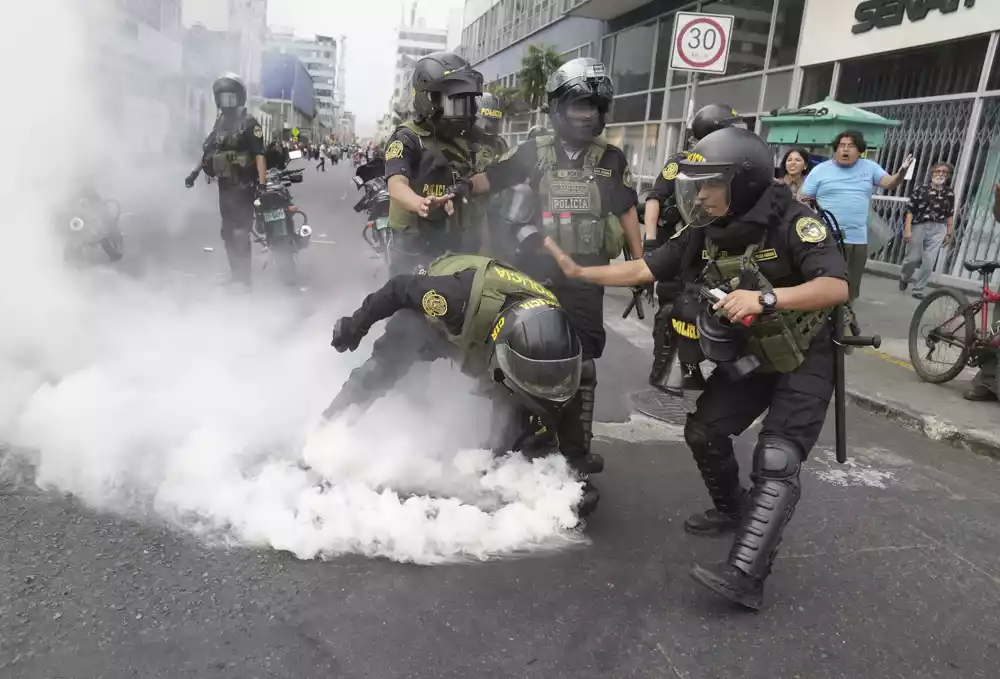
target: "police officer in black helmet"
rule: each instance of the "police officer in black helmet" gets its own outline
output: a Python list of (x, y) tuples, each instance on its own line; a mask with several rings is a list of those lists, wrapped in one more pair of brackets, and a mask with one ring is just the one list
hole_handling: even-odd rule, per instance
[[(582, 262), (602, 265), (621, 254), (625, 241), (633, 257), (642, 258), (642, 242), (636, 209), (637, 197), (628, 161), (622, 151), (601, 138), (614, 94), (612, 83), (601, 63), (592, 58), (577, 58), (566, 63), (553, 73), (547, 85), (548, 111), (555, 134), (526, 141), (500, 161), (472, 179), (475, 193), (501, 191), (526, 180), (537, 192), (542, 227), (546, 235), (558, 240)], [(597, 380), (595, 360), (602, 355), (606, 340), (603, 315), (604, 289), (599, 285), (567, 279), (549, 257), (538, 251), (516, 262), (526, 273), (549, 284), (569, 314), (582, 343), (584, 362), (580, 388), (576, 400), (564, 410), (564, 416), (575, 424), (567, 433), (580, 456), (590, 456), (594, 403)], [(592, 469), (599, 470), (602, 464), (596, 455)]]
[[(662, 389), (667, 386), (673, 353), (679, 351), (684, 374), (687, 378), (696, 374), (695, 384), (701, 381), (701, 374), (697, 364), (701, 359), (696, 341), (679, 334), (673, 330), (673, 321), (684, 323), (689, 329), (696, 319), (689, 317), (689, 311), (698, 306), (681, 297), (685, 286), (679, 281), (660, 281), (656, 286), (658, 309), (654, 319), (653, 337), (654, 341), (654, 359), (649, 378), (650, 384)], [(681, 224), (681, 216), (676, 203), (674, 181), (678, 171), (678, 164), (686, 158), (686, 150), (668, 158), (647, 197), (644, 212), (645, 240), (644, 249), (648, 252), (665, 243)], [(744, 119), (730, 106), (723, 104), (710, 104), (698, 109), (691, 121), (688, 147), (693, 146), (710, 133), (729, 127), (746, 127)]]
[[(508, 150), (508, 145), (501, 135), (504, 117), (504, 103), (499, 96), (489, 92), (484, 92), (477, 102), (478, 108), (476, 123), (468, 136), (473, 143), (475, 172), (483, 172), (488, 167), (498, 161)], [(499, 208), (498, 197), (477, 196), (470, 198), (466, 207), (470, 213), (469, 228), (481, 228), (482, 236), (482, 247), (485, 252), (493, 253), (489, 224), (497, 222), (496, 213)]]
[[(715, 506), (688, 517), (684, 529), (699, 536), (735, 531), (736, 536), (727, 560), (711, 566), (694, 566), (693, 579), (725, 597), (751, 608), (762, 607), (763, 589), (784, 530), (800, 497), (799, 469), (819, 437), (834, 388), (834, 347), (831, 328), (831, 311), (848, 300), (846, 264), (833, 237), (813, 212), (795, 199), (787, 187), (773, 182), (773, 154), (764, 141), (746, 129), (726, 128), (707, 135), (678, 166), (675, 187), (678, 207), (687, 227), (644, 260), (591, 268), (581, 268), (551, 242), (544, 243), (567, 275), (601, 284), (627, 286), (677, 278), (720, 291), (721, 300), (705, 304), (696, 322), (705, 356), (717, 364), (685, 426), (685, 436)], [(767, 410), (753, 455), (752, 489), (742, 489), (731, 437), (742, 433)]]
[(473, 151), (466, 137), (477, 121), (477, 99), (482, 93), (483, 78), (465, 60), (451, 52), (443, 51), (423, 56), (415, 66), (412, 78), (414, 118), (401, 124), (389, 139), (385, 154), (387, 180), (390, 197), (389, 223), (394, 232), (390, 262), (391, 273), (410, 273), (447, 251), (474, 252), (478, 250), (479, 232), (468, 224), (472, 216), (463, 201), (454, 201), (450, 190), (459, 178), (473, 175)]
[(250, 234), (254, 217), (253, 203), (257, 189), (266, 182), (265, 150), (262, 129), (258, 122), (246, 109), (247, 91), (238, 75), (230, 73), (218, 78), (213, 85), (214, 98), (220, 112), (214, 128), (204, 142), (202, 160), (186, 179), (185, 184), (190, 189), (201, 171), (217, 179), (219, 188), (219, 204), (222, 221), (221, 236), (224, 242), (234, 282), (249, 285), (251, 276), (250, 260), (251, 256)]

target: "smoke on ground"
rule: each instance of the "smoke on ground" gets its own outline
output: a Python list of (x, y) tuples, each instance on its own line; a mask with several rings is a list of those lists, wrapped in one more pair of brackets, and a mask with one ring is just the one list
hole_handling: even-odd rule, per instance
[[(0, 110), (5, 130), (17, 130), (7, 149), (19, 162), (6, 166), (0, 200), (5, 205), (0, 256), (0, 432), (0, 469), (10, 468), (15, 456), (28, 462), (40, 488), (71, 494), (91, 507), (147, 520), (166, 521), (216, 543), (283, 549), (305, 559), (355, 553), (423, 563), (487, 557), (558, 547), (581, 541), (573, 510), (581, 489), (558, 457), (529, 462), (515, 456), (498, 460), (475, 446), (488, 425), (491, 404), (471, 394), (471, 381), (446, 363), (418, 366), (396, 390), (364, 414), (321, 426), (318, 416), (350, 372), (370, 352), (371, 337), (356, 354), (338, 355), (328, 346), (332, 321), (360, 299), (355, 288), (316, 312), (306, 302), (275, 294), (240, 294), (199, 279), (138, 279), (121, 276), (110, 266), (65, 267), (53, 214), (68, 185), (58, 183), (63, 177), (84, 175), (116, 140), (102, 113), (110, 102), (93, 102), (93, 91), (114, 91), (82, 65), (96, 63), (74, 0), (36, 0), (0, 26), (0, 75), (23, 104)], [(135, 196), (155, 195), (140, 179), (128, 186), (128, 149), (114, 155), (116, 190)], [(45, 26), (47, 50), (34, 50), (38, 26)], [(34, 54), (30, 69), (15, 55)]]

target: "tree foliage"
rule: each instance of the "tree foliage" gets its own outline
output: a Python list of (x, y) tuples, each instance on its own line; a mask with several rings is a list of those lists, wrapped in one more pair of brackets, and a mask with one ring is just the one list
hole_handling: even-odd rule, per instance
[(518, 74), (518, 88), (521, 98), (531, 111), (538, 109), (546, 103), (547, 84), (550, 77), (564, 62), (564, 58), (550, 46), (544, 46), (528, 45), (528, 52), (522, 59), (521, 69)]

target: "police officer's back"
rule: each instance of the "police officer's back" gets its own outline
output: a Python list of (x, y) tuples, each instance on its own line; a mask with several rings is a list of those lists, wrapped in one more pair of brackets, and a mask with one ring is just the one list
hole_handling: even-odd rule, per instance
[[(462, 177), (471, 176), (473, 169), (473, 152), (464, 136), (476, 122), (476, 99), (482, 92), (482, 75), (471, 68), (465, 60), (450, 52), (435, 52), (420, 59), (415, 66), (412, 81), (415, 117), (399, 126), (390, 138), (385, 155), (390, 201), (389, 224), (395, 231), (392, 260), (394, 272), (412, 270), (448, 250), (471, 251), (478, 249), (478, 231), (465, 229), (462, 202), (448, 200), (447, 191)], [(448, 214), (447, 208), (453, 208), (455, 214)]]

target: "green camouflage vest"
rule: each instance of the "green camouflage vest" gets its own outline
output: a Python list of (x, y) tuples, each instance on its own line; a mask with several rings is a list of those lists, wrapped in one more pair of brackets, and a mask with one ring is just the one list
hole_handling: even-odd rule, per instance
[[(410, 180), (410, 187), (419, 196), (445, 195), (445, 189), (454, 184), (459, 177), (469, 177), (472, 173), (472, 154), (466, 140), (459, 138), (445, 141), (434, 136), (431, 132), (410, 119), (396, 129), (406, 128), (420, 139), (422, 151), (417, 176)], [(393, 229), (402, 230), (414, 228), (460, 230), (463, 225), (463, 206), (456, 203), (453, 217), (444, 217), (443, 209), (435, 221), (424, 219), (400, 206), (390, 199), (389, 224)]]
[(536, 139), (537, 167), (541, 174), (538, 190), (542, 213), (543, 231), (569, 253), (583, 255), (602, 255), (613, 259), (622, 252), (624, 245), (624, 233), (618, 218), (603, 209), (600, 190), (594, 175), (605, 170), (598, 167), (608, 145), (602, 138), (594, 139), (585, 151), (583, 167), (579, 169), (558, 169), (554, 136), (543, 136)]
[(489, 257), (468, 254), (458, 255), (447, 253), (432, 262), (426, 274), (430, 276), (451, 276), (465, 271), (476, 270), (461, 333), (457, 335), (449, 335), (449, 339), (462, 353), (462, 370), (473, 376), (481, 375), (488, 367), (492, 351), (491, 344), (498, 331), (494, 326), (507, 298), (513, 296), (538, 299), (542, 303), (559, 305), (555, 295), (541, 284), (516, 270)]
[[(785, 373), (794, 371), (804, 362), (806, 353), (813, 339), (823, 327), (831, 314), (832, 308), (813, 311), (783, 310), (758, 317), (749, 327), (751, 335), (746, 348), (761, 361), (760, 371)], [(760, 272), (758, 262), (776, 258), (777, 254), (772, 250), (761, 250), (759, 244), (748, 246), (743, 254), (731, 256), (719, 252), (718, 247), (706, 239), (705, 257), (709, 262), (705, 269), (704, 282), (710, 286), (726, 284), (734, 288), (738, 285), (742, 272), (752, 271), (758, 279), (758, 289), (763, 291), (772, 289), (771, 285)]]
[(234, 183), (247, 183), (250, 171), (254, 166), (254, 159), (250, 152), (245, 147), (243, 140), (250, 120), (245, 115), (242, 120), (231, 129), (219, 130), (215, 134), (210, 160), (216, 178), (222, 180), (228, 180)]

